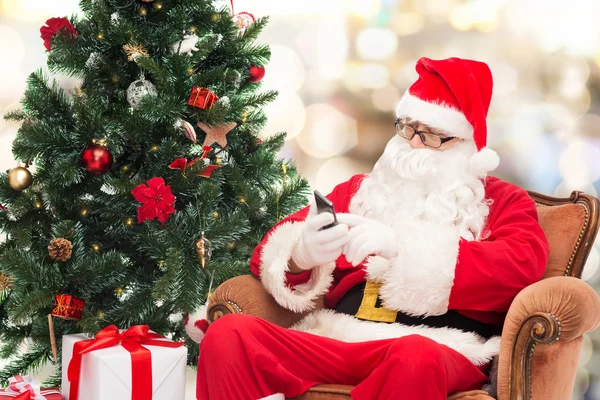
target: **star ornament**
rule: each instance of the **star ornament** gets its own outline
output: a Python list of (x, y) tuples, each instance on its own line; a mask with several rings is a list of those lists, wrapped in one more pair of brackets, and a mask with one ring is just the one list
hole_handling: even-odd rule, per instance
[(197, 125), (200, 129), (206, 133), (206, 137), (203, 143), (203, 147), (210, 146), (214, 143), (217, 143), (223, 148), (227, 147), (227, 134), (237, 126), (237, 123), (234, 122), (226, 123), (220, 126), (212, 127), (202, 122), (198, 122)]
[(171, 191), (171, 187), (166, 185), (163, 177), (155, 177), (147, 181), (147, 184), (142, 184), (134, 188), (131, 192), (136, 201), (143, 203), (138, 208), (138, 225), (147, 220), (154, 220), (156, 217), (163, 227), (171, 215), (175, 212), (174, 203), (176, 198)]

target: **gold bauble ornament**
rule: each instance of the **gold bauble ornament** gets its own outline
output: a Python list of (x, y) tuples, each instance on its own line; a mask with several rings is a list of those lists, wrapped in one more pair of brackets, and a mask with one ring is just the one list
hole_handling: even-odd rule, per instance
[(128, 173), (130, 170), (130, 166), (127, 164), (125, 164), (120, 167), (121, 172), (126, 173)]
[(201, 233), (201, 238), (196, 241), (195, 245), (198, 261), (203, 271), (205, 269), (207, 264), (210, 260), (212, 255), (212, 245), (210, 241), (205, 237), (204, 232)]
[(213, 219), (217, 220), (220, 219), (220, 213), (217, 211), (213, 211), (211, 215)]
[(8, 177), (9, 186), (16, 191), (22, 191), (30, 187), (33, 181), (32, 173), (26, 168), (21, 166), (14, 168), (9, 172)]
[(236, 249), (237, 247), (237, 242), (235, 241), (231, 241), (227, 243), (228, 249), (232, 251)]
[(102, 249), (102, 248), (101, 244), (96, 242), (91, 245), (91, 248), (94, 253), (99, 253)]

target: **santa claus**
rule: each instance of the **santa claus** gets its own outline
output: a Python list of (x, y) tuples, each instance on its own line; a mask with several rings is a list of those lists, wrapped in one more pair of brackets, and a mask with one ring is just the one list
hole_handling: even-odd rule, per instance
[(318, 214), (314, 204), (284, 219), (270, 231), (256, 249), (251, 260), (251, 270), (281, 306), (299, 313), (313, 309), (317, 298), (324, 296), (326, 309), (313, 312), (289, 330), (251, 316), (230, 314), (211, 324), (200, 346), (197, 399), (283, 399), (298, 396), (315, 384), (330, 383), (354, 385), (352, 399), (444, 399), (453, 392), (482, 388), (490, 361), (499, 352), (499, 336), (505, 314), (517, 292), (542, 278), (550, 249), (537, 219), (536, 206), (524, 190), (487, 174), (498, 166), (498, 155), (486, 146), (486, 119), (492, 92), (492, 75), (486, 63), (456, 58), (442, 60), (420, 59), (417, 63), (418, 80), (411, 86), (398, 105), (395, 133), (370, 175), (358, 175), (337, 186), (328, 197), (335, 207), (338, 225), (323, 229), (335, 220), (331, 213)]

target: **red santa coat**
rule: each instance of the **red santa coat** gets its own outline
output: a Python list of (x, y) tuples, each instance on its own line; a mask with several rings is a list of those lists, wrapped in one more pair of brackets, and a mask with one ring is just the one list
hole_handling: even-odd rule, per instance
[[(332, 309), (351, 288), (367, 279), (381, 282), (380, 296), (385, 306), (412, 316), (437, 316), (454, 309), (464, 316), (489, 324), (501, 324), (512, 301), (521, 289), (541, 279), (545, 270), (550, 247), (538, 220), (535, 203), (524, 190), (494, 177), (487, 177), (484, 183), (486, 197), (491, 203), (483, 238), (478, 241), (468, 241), (457, 236), (455, 229), (451, 232), (434, 225), (412, 226), (399, 235), (399, 255), (390, 261), (373, 255), (360, 265), (354, 268), (342, 255), (332, 264), (319, 266), (300, 274), (289, 274), (288, 265), (293, 246), (299, 238), (309, 209), (305, 208), (283, 219), (267, 233), (251, 257), (251, 271), (260, 278), (264, 286), (282, 307), (298, 312), (314, 309), (314, 299), (324, 294), (326, 307)], [(347, 341), (375, 340), (417, 333), (452, 347), (477, 364), (485, 363), (499, 351), (499, 338), (487, 341), (475, 334), (454, 329), (360, 321), (353, 317), (326, 310), (310, 315), (295, 328)], [(338, 213), (348, 213), (351, 199), (358, 191), (365, 175), (357, 175), (337, 186), (328, 196)]]

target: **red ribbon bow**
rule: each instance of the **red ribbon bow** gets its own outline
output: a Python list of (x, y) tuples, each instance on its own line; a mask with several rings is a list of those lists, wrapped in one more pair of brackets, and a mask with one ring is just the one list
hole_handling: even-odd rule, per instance
[[(201, 160), (206, 159), (209, 152), (212, 151), (212, 147), (208, 146), (204, 146), (202, 156), (194, 159), (188, 162), (186, 158), (179, 158), (172, 162), (169, 166), (170, 169), (179, 170), (183, 172), (184, 178), (186, 169), (194, 165), (197, 161)], [(216, 165), (212, 165), (208, 164), (210, 165), (206, 165), (202, 172), (197, 175), (206, 178), (210, 178), (213, 171), (223, 167)]]
[(141, 345), (149, 345), (174, 348), (182, 346), (184, 342), (175, 342), (160, 340), (163, 336), (149, 331), (149, 326), (145, 325), (134, 326), (121, 333), (115, 325), (110, 325), (99, 332), (94, 339), (79, 341), (74, 344), (73, 355), (68, 367), (68, 379), (71, 384), (69, 399), (78, 400), (79, 381), (82, 358), (83, 354), (121, 344), (131, 354), (132, 368), (132, 400), (152, 400), (152, 376), (151, 351)]

